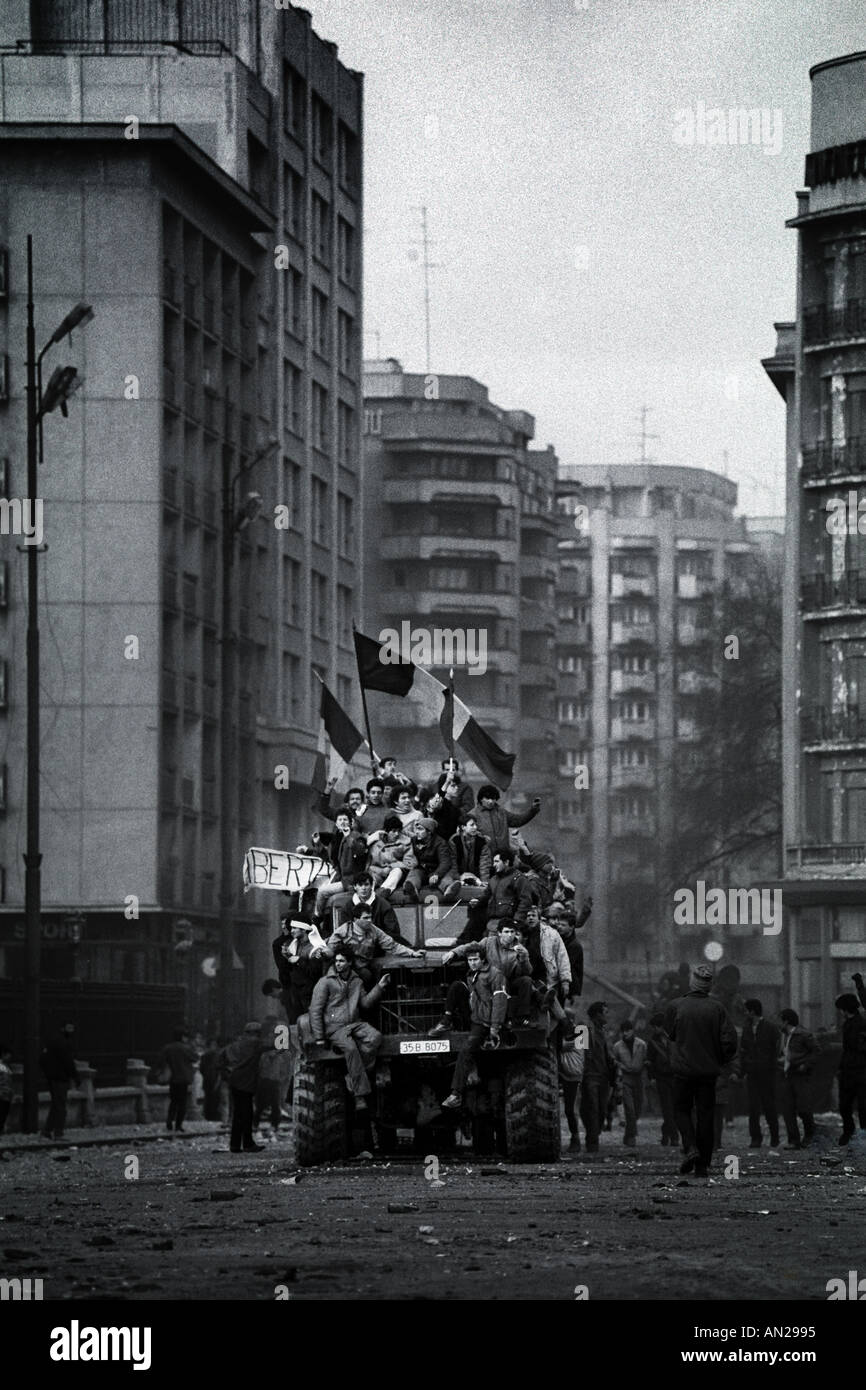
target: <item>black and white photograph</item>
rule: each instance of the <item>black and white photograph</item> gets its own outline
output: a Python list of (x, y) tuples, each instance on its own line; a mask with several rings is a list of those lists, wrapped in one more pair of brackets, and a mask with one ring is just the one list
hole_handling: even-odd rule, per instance
[[(14, 1304), (42, 1374), (226, 1372), (244, 1341), (271, 1355), (347, 1303), (573, 1304), (564, 1343), (615, 1354), (627, 1311), (635, 1372), (716, 1363), (831, 1366), (846, 1319), (824, 1303), (866, 1301), (866, 9), (856, 0), (422, 0), (232, 0), (2, 0), (0, 7), (0, 1305)], [(196, 1317), (206, 1303), (243, 1303), (242, 1322)]]

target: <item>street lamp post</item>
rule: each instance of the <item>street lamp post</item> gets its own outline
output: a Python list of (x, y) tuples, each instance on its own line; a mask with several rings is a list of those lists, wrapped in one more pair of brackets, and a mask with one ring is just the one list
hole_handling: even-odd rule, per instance
[[(24, 1014), (25, 1024), (22, 1128), (26, 1134), (38, 1131), (41, 943), (41, 871), (39, 778), (40, 774), (40, 638), (38, 618), (38, 544), (26, 544), (28, 563), (28, 613), (26, 643), (26, 750), (27, 772), (25, 878), (25, 913), (26, 929)], [(80, 303), (69, 313), (40, 352), (36, 354), (34, 317), (32, 236), (27, 236), (26, 406), (27, 410), (27, 491), (32, 513), (38, 494), (37, 463), (42, 461), (42, 422), (46, 414), (58, 407), (66, 417), (68, 398), (83, 382), (73, 367), (57, 368), (42, 395), (42, 360), (51, 346), (64, 338), (75, 327), (94, 318), (91, 307)]]
[(258, 493), (250, 492), (240, 509), (236, 502), (237, 483), (280, 445), (278, 439), (272, 439), (232, 476), (224, 451), (222, 501), (221, 680), (220, 759), (220, 998), (220, 1031), (226, 1042), (233, 1030), (234, 1019), (233, 980), (234, 956), (234, 911), (238, 866), (236, 862), (237, 842), (236, 830), (238, 798), (235, 702), (236, 643), (233, 618), (233, 575), (235, 538), (258, 514), (262, 499)]

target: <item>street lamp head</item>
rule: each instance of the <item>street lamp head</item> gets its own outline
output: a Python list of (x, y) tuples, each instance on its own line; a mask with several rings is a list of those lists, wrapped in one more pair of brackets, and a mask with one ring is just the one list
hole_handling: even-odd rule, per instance
[(94, 311), (90, 305), (83, 303), (79, 303), (68, 313), (57, 328), (49, 341), (49, 346), (59, 342), (76, 328), (91, 321), (94, 317)]
[(67, 402), (71, 395), (83, 385), (83, 380), (74, 366), (69, 365), (55, 368), (42, 395), (39, 416), (41, 418), (59, 407), (64, 418), (68, 416)]

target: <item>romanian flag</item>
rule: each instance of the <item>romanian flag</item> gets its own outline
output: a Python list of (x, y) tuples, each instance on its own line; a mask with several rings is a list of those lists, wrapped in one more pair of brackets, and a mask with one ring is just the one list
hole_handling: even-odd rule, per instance
[(324, 682), (321, 683), (320, 715), (331, 746), (330, 776), (339, 780), (364, 740), (361, 734)]

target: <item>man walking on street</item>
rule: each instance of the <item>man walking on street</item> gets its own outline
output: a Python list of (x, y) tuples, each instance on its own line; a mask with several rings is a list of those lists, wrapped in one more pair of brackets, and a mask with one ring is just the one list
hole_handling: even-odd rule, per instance
[(779, 1147), (779, 1119), (776, 1095), (777, 1072), (781, 1038), (779, 1028), (762, 1017), (762, 1005), (759, 999), (746, 999), (745, 1004), (746, 1020), (741, 1037), (737, 1071), (746, 1077), (749, 1111), (750, 1148), (758, 1148), (762, 1145), (761, 1114), (766, 1116), (772, 1149)]
[(694, 1171), (697, 1177), (707, 1177), (714, 1141), (715, 1080), (726, 1063), (738, 1053), (736, 1031), (722, 1003), (709, 995), (714, 973), (703, 963), (691, 971), (689, 992), (669, 1005), (665, 1015), (665, 1029), (672, 1042), (671, 1064), (674, 1080), (674, 1107), (685, 1155), (679, 1171), (684, 1174)]
[(75, 1031), (73, 1023), (65, 1023), (55, 1038), (43, 1050), (40, 1057), (40, 1067), (48, 1083), (51, 1101), (43, 1137), (61, 1139), (65, 1130), (67, 1100), (70, 1083), (80, 1084), (72, 1049), (72, 1037)]
[(623, 1141), (626, 1146), (637, 1147), (637, 1124), (643, 1109), (643, 1073), (646, 1063), (647, 1043), (636, 1035), (632, 1020), (624, 1020), (621, 1025), (621, 1038), (614, 1044), (613, 1053), (620, 1073), (625, 1127)]
[(601, 1126), (606, 1114), (611, 1084), (615, 1076), (615, 1062), (605, 1034), (607, 1011), (606, 1003), (599, 1001), (592, 1004), (587, 1011), (589, 1022), (589, 1038), (584, 1061), (580, 1114), (586, 1130), (585, 1152), (589, 1155), (598, 1154)]
[[(787, 1007), (780, 1012), (783, 1041), (783, 1113), (786, 1125), (789, 1149), (800, 1149), (808, 1146), (814, 1137), (815, 1129), (811, 1093), (811, 1072), (818, 1050), (812, 1033), (800, 1026), (798, 1013)], [(801, 1141), (798, 1118), (803, 1121), (804, 1133)]]

